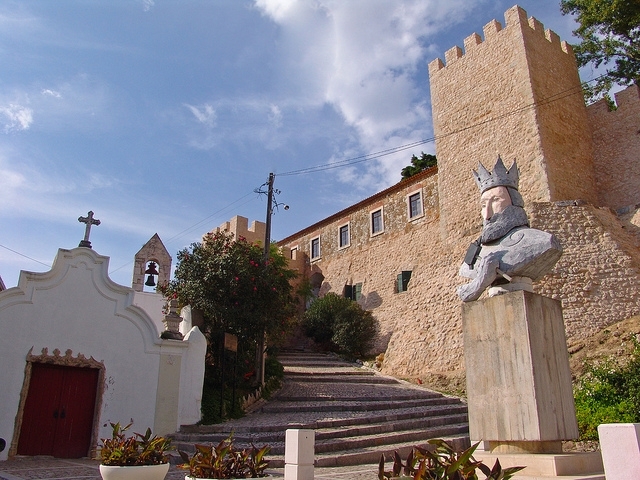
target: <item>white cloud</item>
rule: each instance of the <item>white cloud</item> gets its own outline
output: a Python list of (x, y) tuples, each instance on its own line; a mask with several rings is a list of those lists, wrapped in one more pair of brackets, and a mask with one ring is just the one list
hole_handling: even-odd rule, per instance
[(42, 89), (41, 92), (42, 95), (46, 96), (50, 96), (56, 98), (62, 98), (62, 95), (57, 91), (56, 91), (49, 89)]
[(155, 6), (155, 1), (153, 0), (142, 0), (143, 6), (143, 10), (146, 12), (151, 10), (151, 8)]
[(13, 131), (27, 130), (33, 122), (33, 110), (22, 105), (10, 103), (10, 104), (4, 106), (0, 105), (0, 113), (5, 118), (3, 127), (6, 134)]
[(209, 127), (214, 127), (216, 124), (216, 113), (212, 105), (208, 104), (204, 104), (203, 106), (199, 107), (187, 104), (184, 104), (192, 113), (196, 118), (199, 122)]
[[(417, 72), (421, 62), (428, 63), (428, 38), (459, 21), (479, 2), (464, 0), (349, 0), (255, 0), (255, 6), (280, 27), (278, 44), (282, 57), (282, 82), (290, 92), (297, 92), (298, 98), (306, 104), (329, 104), (342, 116), (347, 127), (356, 130), (360, 152), (374, 152), (413, 142), (427, 137), (430, 130), (430, 115), (424, 86), (417, 83)], [(400, 168), (408, 162), (406, 153), (384, 157), (367, 164), (372, 181), (376, 178), (387, 184), (398, 181)], [(351, 182), (356, 178), (346, 173), (339, 175), (342, 181)], [(344, 153), (338, 160), (350, 157)]]
[(275, 104), (270, 105), (270, 110), (268, 114), (268, 119), (270, 124), (277, 128), (281, 127), (282, 123), (283, 115), (281, 109)]

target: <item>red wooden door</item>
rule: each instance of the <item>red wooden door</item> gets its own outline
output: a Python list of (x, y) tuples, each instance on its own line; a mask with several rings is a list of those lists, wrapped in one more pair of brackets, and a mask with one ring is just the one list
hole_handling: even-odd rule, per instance
[(24, 409), (22, 425), (18, 446), (18, 455), (50, 455), (61, 458), (79, 458), (87, 455), (89, 450), (93, 423), (99, 370), (90, 368), (82, 368), (33, 363), (30, 385)]

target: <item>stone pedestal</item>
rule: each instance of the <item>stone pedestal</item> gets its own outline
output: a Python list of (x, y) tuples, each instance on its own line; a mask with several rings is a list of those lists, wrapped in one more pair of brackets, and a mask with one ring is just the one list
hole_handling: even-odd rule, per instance
[(561, 441), (578, 438), (578, 434), (563, 320), (560, 302), (530, 292), (516, 291), (478, 301), (463, 304), (463, 326), (470, 432), (472, 440), (483, 440), (491, 451), (503, 453), (561, 453)]
[(636, 479), (640, 478), (640, 424), (626, 423), (622, 424), (602, 424), (598, 426), (598, 432), (606, 476), (607, 480), (619, 480)]

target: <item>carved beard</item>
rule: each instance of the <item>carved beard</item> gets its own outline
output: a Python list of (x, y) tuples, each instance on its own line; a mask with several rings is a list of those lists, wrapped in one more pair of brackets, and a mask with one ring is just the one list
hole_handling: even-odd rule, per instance
[(515, 228), (522, 226), (529, 226), (527, 215), (523, 208), (511, 205), (501, 212), (492, 216), (488, 221), (485, 221), (480, 239), (481, 244), (489, 243), (502, 238)]

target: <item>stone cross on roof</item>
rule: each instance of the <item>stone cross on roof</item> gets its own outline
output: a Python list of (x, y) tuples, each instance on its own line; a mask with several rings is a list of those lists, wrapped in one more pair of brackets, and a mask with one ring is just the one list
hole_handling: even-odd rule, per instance
[(90, 230), (92, 225), (100, 225), (100, 220), (93, 218), (94, 212), (89, 210), (87, 218), (80, 216), (78, 219), (79, 222), (86, 224), (85, 231), (84, 239), (79, 243), (79, 247), (92, 248), (89, 240)]

